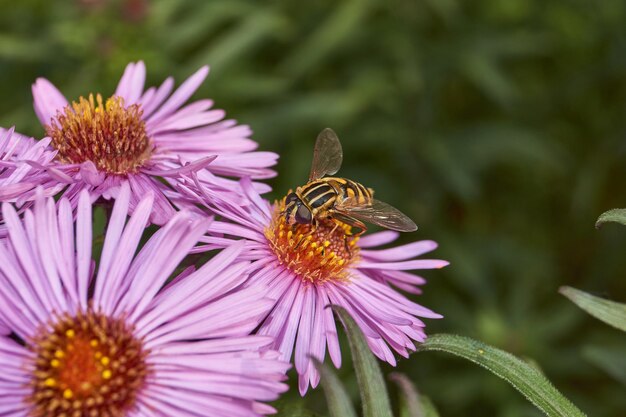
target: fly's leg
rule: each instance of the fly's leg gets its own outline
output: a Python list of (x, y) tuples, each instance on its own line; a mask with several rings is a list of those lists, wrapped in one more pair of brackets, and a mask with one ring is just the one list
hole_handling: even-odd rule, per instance
[(348, 241), (348, 237), (358, 237), (362, 235), (367, 229), (366, 225), (361, 221), (348, 215), (342, 213), (334, 212), (333, 211), (332, 216), (335, 221), (337, 227), (340, 224), (337, 222), (343, 223), (348, 225), (352, 228), (358, 229), (356, 233), (344, 233), (344, 242), (345, 248), (349, 255), (352, 256), (349, 243)]
[[(312, 235), (315, 231), (317, 227), (317, 219), (314, 218), (312, 222), (310, 230), (306, 233), (302, 235), (302, 236), (294, 247), (294, 250), (298, 248), (305, 239)], [(295, 236), (295, 234), (297, 224), (292, 225), (292, 231)]]

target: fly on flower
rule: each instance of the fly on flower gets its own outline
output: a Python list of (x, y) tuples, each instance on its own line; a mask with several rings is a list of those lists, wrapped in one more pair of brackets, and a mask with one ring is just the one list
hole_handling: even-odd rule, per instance
[(343, 154), (340, 142), (334, 131), (328, 128), (319, 133), (316, 141), (311, 169), (308, 182), (286, 196), (284, 212), (285, 220), (295, 229), (298, 224), (312, 225), (311, 232), (316, 231), (321, 221), (326, 223), (333, 222), (335, 228), (344, 225), (349, 226), (348, 232), (352, 234), (351, 228), (357, 228), (356, 237), (368, 230), (364, 222), (375, 224), (391, 230), (406, 232), (418, 230), (416, 224), (412, 220), (395, 208), (381, 201), (374, 199), (374, 190), (350, 179), (331, 176), (338, 172), (342, 164)]
[(245, 241), (245, 250), (241, 258), (251, 261), (245, 287), (258, 288), (268, 298), (274, 300), (274, 305), (257, 330), (257, 334), (273, 337), (275, 341), (271, 347), (281, 353), (281, 360), (293, 360), (299, 379), (299, 391), (303, 396), (310, 386), (316, 387), (321, 377), (311, 358), (323, 361), (327, 351), (335, 367), (341, 367), (341, 354), (335, 322), (329, 305), (337, 305), (346, 309), (364, 333), (369, 347), (376, 356), (392, 365), (397, 363), (393, 352), (405, 357), (426, 339), (424, 318), (441, 318), (441, 315), (403, 296), (397, 289), (419, 295), (425, 279), (408, 271), (443, 268), (448, 262), (438, 259), (417, 259), (438, 247), (434, 241), (424, 240), (393, 247), (384, 247), (398, 238), (399, 232), (388, 230), (360, 236), (351, 233), (351, 226), (344, 223), (339, 226), (333, 221), (319, 221), (316, 227), (311, 224), (289, 223), (285, 214), (285, 197), (273, 204), (261, 197), (253, 187), (250, 179), (243, 179), (241, 185), (248, 198), (249, 204), (235, 204), (225, 199), (215, 198), (197, 181), (187, 183), (179, 190), (221, 217), (212, 223), (208, 234), (201, 238), (202, 245), (194, 248), (194, 253), (226, 248), (238, 240)]

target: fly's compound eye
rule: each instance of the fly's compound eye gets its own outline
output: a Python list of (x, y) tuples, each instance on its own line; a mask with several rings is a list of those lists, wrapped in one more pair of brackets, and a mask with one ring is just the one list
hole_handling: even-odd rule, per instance
[(300, 224), (310, 224), (312, 221), (312, 214), (310, 210), (305, 206), (304, 205), (300, 205), (297, 210), (295, 216), (295, 221)]
[(289, 194), (288, 194), (285, 201), (285, 206), (288, 206), (293, 203), (299, 200), (298, 196), (294, 193), (293, 192)]

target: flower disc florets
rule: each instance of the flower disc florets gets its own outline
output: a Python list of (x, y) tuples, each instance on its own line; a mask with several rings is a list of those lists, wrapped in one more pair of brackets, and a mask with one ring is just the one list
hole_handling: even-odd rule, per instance
[(270, 224), (265, 230), (265, 235), (280, 262), (306, 282), (321, 284), (328, 281), (345, 281), (349, 279), (348, 268), (359, 256), (358, 237), (352, 235), (351, 227), (334, 219), (318, 219), (317, 226), (301, 224), (291, 225), (287, 224), (284, 214), (285, 204), (285, 198), (276, 203)]
[(30, 345), (36, 357), (32, 381), (32, 394), (28, 400), (32, 404), (34, 417), (85, 417), (100, 416), (121, 417), (134, 407), (138, 393), (144, 385), (149, 369), (145, 360), (147, 354), (142, 348), (142, 342), (135, 338), (123, 320), (111, 318), (90, 310), (85, 313), (80, 312), (74, 317), (67, 315), (62, 316), (48, 328), (42, 331)]
[(101, 95), (90, 94), (88, 100), (82, 97), (66, 107), (54, 117), (46, 127), (46, 131), (52, 140), (51, 145), (58, 151), (57, 160), (70, 164), (79, 164), (90, 161), (100, 170), (112, 174), (125, 174), (137, 172), (150, 158), (152, 147), (146, 131), (145, 123), (142, 119), (142, 110), (138, 103), (125, 107), (123, 98), (114, 96), (103, 102)]

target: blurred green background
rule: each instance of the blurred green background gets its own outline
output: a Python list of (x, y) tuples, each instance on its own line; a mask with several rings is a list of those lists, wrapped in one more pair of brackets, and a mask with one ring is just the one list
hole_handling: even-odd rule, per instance
[[(201, 65), (210, 64), (212, 74), (196, 96), (210, 97), (232, 117), (252, 126), (262, 149), (280, 152), (279, 177), (272, 181), (276, 196), (306, 180), (315, 136), (324, 126), (334, 127), (344, 144), (345, 161), (341, 173), (377, 189), (378, 197), (405, 211), (421, 226), (419, 231), (402, 239), (435, 239), (441, 244), (435, 255), (451, 261), (449, 268), (424, 274), (430, 281), (419, 301), (447, 316), (444, 320), (428, 322), (430, 332), (451, 332), (470, 336), (536, 361), (562, 392), (592, 416), (624, 416), (626, 412), (626, 340), (622, 334), (584, 314), (556, 292), (565, 283), (608, 298), (625, 301), (626, 229), (611, 225), (595, 231), (594, 219), (606, 209), (626, 206), (626, 2), (618, 0), (589, 1), (579, 0), (422, 0), (270, 1), (92, 1), (0, 0), (0, 124), (39, 137), (43, 133), (31, 107), (30, 85), (39, 75), (49, 78), (71, 98), (91, 92), (111, 94), (127, 62), (144, 59), (148, 67), (148, 83), (155, 85), (172, 73), (179, 83)], [(435, 401), (443, 416), (536, 416), (540, 414), (504, 381), (473, 365), (443, 354), (421, 353), (400, 362), (399, 368)], [(323, 412), (320, 389), (300, 401), (294, 390), (285, 397), (289, 408), (303, 406)], [(340, 374), (357, 397), (349, 361)]]

